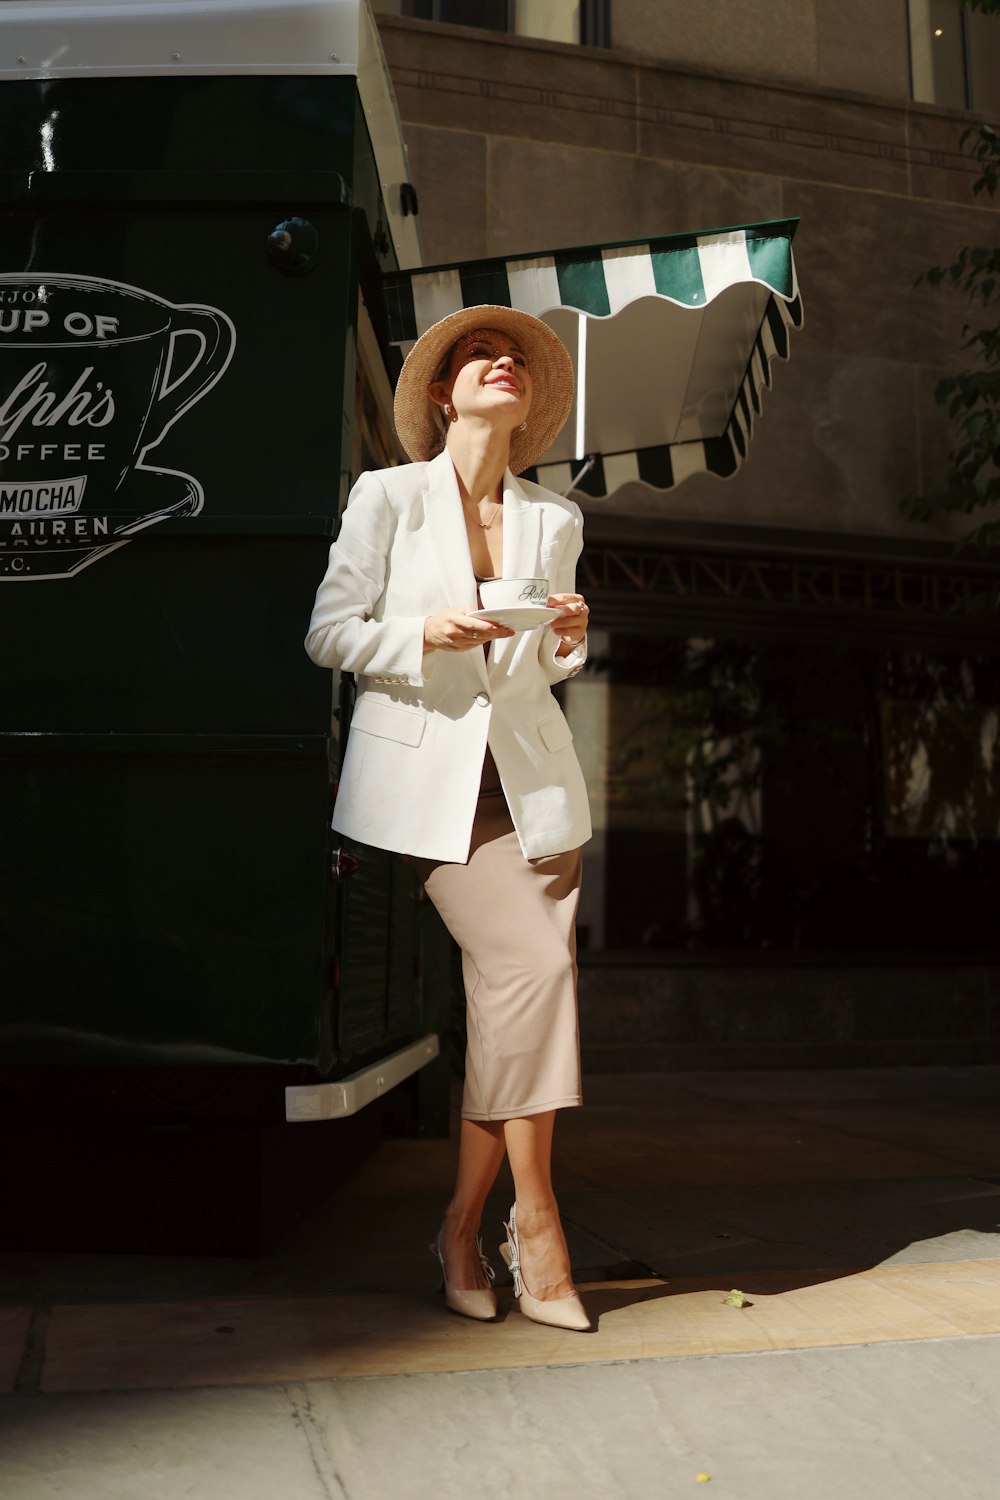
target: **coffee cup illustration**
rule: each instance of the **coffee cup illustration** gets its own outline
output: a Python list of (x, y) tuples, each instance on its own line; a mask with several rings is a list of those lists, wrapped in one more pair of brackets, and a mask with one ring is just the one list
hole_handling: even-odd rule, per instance
[(68, 577), (166, 516), (193, 516), (203, 507), (203, 489), (194, 475), (153, 465), (147, 459), (173, 425), (218, 382), (232, 359), (237, 334), (230, 318), (220, 310), (200, 304), (174, 304), (150, 292), (118, 282), (69, 274), (0, 274), (0, 581)]

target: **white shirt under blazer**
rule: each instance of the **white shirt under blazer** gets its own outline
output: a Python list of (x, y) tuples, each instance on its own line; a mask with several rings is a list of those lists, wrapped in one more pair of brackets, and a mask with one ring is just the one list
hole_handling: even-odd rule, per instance
[[(556, 657), (560, 641), (548, 627), (494, 641), (488, 650), (423, 652), (425, 618), (449, 608), (475, 609), (477, 591), (457, 477), (448, 451), (431, 460), (361, 474), (351, 493), (316, 601), (305, 643), (308, 654), (319, 665), (355, 673), (358, 689), (333, 817), (333, 828), (361, 843), (435, 860), (459, 863), (467, 861), (486, 745), (492, 751), (523, 854), (533, 859), (579, 847), (592, 833), (586, 786), (572, 744), (572, 731), (549, 689), (581, 669), (586, 657), (585, 640), (566, 657)], [(503, 485), (503, 577), (548, 577), (551, 593), (575, 593), (575, 573), (582, 546), (582, 513), (575, 503), (528, 481), (519, 481), (507, 470)]]

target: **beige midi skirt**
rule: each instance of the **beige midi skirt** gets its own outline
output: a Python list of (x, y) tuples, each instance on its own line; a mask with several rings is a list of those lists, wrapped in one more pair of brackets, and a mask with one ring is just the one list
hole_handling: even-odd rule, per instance
[(454, 864), (415, 860), (427, 892), (461, 950), (467, 1003), (467, 1046), (462, 1118), (487, 1122), (523, 1117), (581, 1103), (575, 926), (582, 866), (580, 849), (532, 860), (524, 858), (491, 757), (487, 756), (467, 864)]

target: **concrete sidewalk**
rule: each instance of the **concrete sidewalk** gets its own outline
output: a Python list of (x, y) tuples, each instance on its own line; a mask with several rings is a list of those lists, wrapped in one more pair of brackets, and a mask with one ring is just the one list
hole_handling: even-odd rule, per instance
[[(1000, 1068), (836, 1072), (618, 1075), (587, 1079), (587, 1107), (562, 1114), (557, 1131), (560, 1195), (578, 1281), (599, 1328), (593, 1335), (561, 1334), (526, 1322), (503, 1292), (501, 1322), (484, 1326), (447, 1315), (434, 1291), (434, 1267), (426, 1251), (448, 1189), (454, 1144), (392, 1141), (264, 1260), (2, 1256), (0, 1493), (8, 1500), (179, 1500), (184, 1497), (299, 1500), (524, 1496), (527, 1500), (710, 1493), (750, 1500), (885, 1496), (907, 1500), (1000, 1497)], [(511, 1194), (504, 1185), (491, 1202), (483, 1231), (491, 1253)], [(736, 1286), (752, 1305), (736, 1308), (722, 1300)]]

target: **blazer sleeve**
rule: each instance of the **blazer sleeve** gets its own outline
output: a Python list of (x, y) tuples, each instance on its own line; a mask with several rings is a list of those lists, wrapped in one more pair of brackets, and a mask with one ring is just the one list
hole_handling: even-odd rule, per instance
[(371, 618), (384, 589), (396, 517), (378, 475), (363, 472), (351, 492), (337, 539), (330, 549), (327, 571), (318, 589), (305, 643), (307, 653), (317, 665), (362, 674), (382, 677), (420, 687), (424, 680), (424, 616), (399, 616), (379, 619)]
[[(572, 527), (568, 528), (565, 542), (560, 551), (550, 579), (550, 591), (555, 594), (576, 592), (576, 569), (583, 547), (583, 518), (581, 510), (573, 501), (572, 506)], [(561, 642), (551, 629), (540, 630), (539, 659), (548, 681), (552, 684), (563, 681), (579, 672), (587, 659), (587, 636), (567, 655), (560, 657), (556, 654)]]

